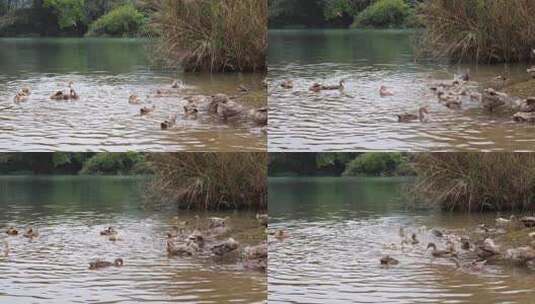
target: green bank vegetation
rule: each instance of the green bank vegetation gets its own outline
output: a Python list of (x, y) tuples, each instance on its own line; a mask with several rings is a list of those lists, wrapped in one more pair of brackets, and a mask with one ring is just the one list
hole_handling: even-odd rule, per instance
[(34, 174), (65, 174), (70, 175), (74, 174), (99, 175), (128, 175), (149, 174), (151, 171), (145, 159), (145, 155), (131, 152), (127, 153), (73, 153), (60, 152), (56, 153), (4, 153), (0, 154), (0, 174), (7, 175)]
[(144, 26), (148, 20), (148, 11), (144, 9), (143, 1), (126, 0), (5, 0), (0, 0), (0, 36), (82, 36), (86, 33), (90, 35), (125, 36), (140, 36), (143, 32)]
[(397, 28), (404, 27), (417, 27), (421, 26), (417, 19), (417, 8), (422, 1), (416, 0), (269, 0), (269, 9), (270, 27), (275, 28), (296, 27), (317, 28), (332, 27), (345, 28), (354, 27), (359, 28), (366, 27), (389, 28), (393, 27)]
[(403, 176), (415, 174), (411, 167), (412, 154), (396, 153), (270, 153), (269, 172), (270, 176)]

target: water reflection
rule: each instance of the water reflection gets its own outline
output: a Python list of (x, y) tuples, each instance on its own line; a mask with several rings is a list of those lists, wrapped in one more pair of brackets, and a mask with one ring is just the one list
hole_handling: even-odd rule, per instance
[[(235, 96), (239, 85), (245, 85), (252, 91), (239, 101), (250, 107), (258, 107), (267, 104), (262, 74), (178, 74), (174, 71), (159, 69), (149, 61), (147, 41), (136, 39), (32, 39), (0, 39), (0, 139), (0, 149), (7, 151), (120, 151), (131, 150), (154, 151), (200, 150), (207, 151), (266, 150), (266, 136), (260, 129), (248, 124), (230, 126), (210, 118), (195, 120), (186, 119), (182, 116), (181, 97), (194, 94), (207, 94), (224, 93)], [(52, 101), (48, 98), (53, 92), (66, 88), (69, 81), (73, 81), (81, 100), (74, 102), (62, 102)], [(138, 94), (145, 103), (156, 105), (157, 109), (152, 115), (145, 117), (138, 116), (141, 106), (128, 105), (128, 97), (132, 94)], [(171, 81), (177, 77), (185, 84), (183, 89), (167, 97), (155, 97), (157, 89), (170, 89)], [(29, 101), (15, 106), (13, 98), (19, 89), (26, 86), (31, 87), (32, 91)], [(173, 113), (179, 113), (177, 128), (166, 131), (160, 131), (160, 123)]]
[[(85, 303), (89, 302), (124, 303), (154, 302), (207, 303), (237, 302), (246, 303), (262, 303), (266, 301), (267, 284), (265, 274), (243, 270), (240, 266), (232, 263), (220, 263), (210, 259), (182, 258), (168, 258), (165, 249), (165, 234), (175, 223), (173, 219), (174, 212), (151, 212), (140, 208), (144, 178), (92, 177), (0, 177), (0, 218), (2, 253), (5, 239), (9, 242), (10, 251), (8, 257), (0, 256), (0, 296), (2, 300), (11, 303)], [(233, 236), (245, 245), (259, 243), (263, 238), (263, 232), (256, 222), (253, 214), (241, 213), (229, 213)], [(40, 237), (32, 241), (21, 237), (7, 237), (3, 230), (11, 225), (21, 228), (31, 225), (39, 229)], [(88, 263), (97, 257), (113, 261), (117, 257), (124, 258), (125, 267), (88, 271)], [(100, 236), (99, 231), (112, 224), (119, 232), (121, 240), (114, 242)], [(180, 220), (192, 220), (193, 214), (180, 215)], [(214, 214), (202, 214), (203, 218)]]
[[(510, 65), (450, 66), (446, 64), (414, 60), (412, 41), (419, 32), (394, 30), (383, 31), (371, 30), (307, 30), (277, 31), (270, 31), (268, 58), (270, 87), (269, 91), (270, 115), (269, 145), (270, 151), (325, 151), (370, 150), (425, 151), (534, 151), (535, 144), (532, 134), (534, 126), (514, 124), (510, 114), (492, 115), (483, 112), (477, 102), (465, 102), (461, 111), (451, 110), (438, 103), (436, 98), (429, 89), (430, 84), (438, 80), (452, 79), (454, 74), (471, 69), (474, 89), (488, 86), (496, 75), (503, 74), (509, 76), (513, 83), (529, 79), (524, 65)], [(432, 113), (429, 123), (398, 124), (395, 115), (406, 112), (416, 112), (420, 106), (427, 106)], [(346, 88), (344, 94), (337, 91), (316, 93), (307, 91), (312, 83), (337, 84), (340, 79), (346, 79)], [(392, 97), (379, 98), (380, 85), (386, 85), (396, 94)], [(293, 79), (295, 87), (291, 90), (281, 89), (280, 82), (285, 79)]]
[[(524, 303), (531, 303), (535, 292), (533, 288), (535, 281), (532, 270), (507, 269), (499, 266), (490, 266), (482, 273), (469, 273), (457, 270), (452, 262), (447, 259), (432, 259), (424, 246), (434, 238), (427, 231), (432, 228), (437, 228), (461, 231), (469, 230), (481, 222), (492, 223), (494, 219), (489, 216), (446, 214), (430, 211), (414, 211), (406, 210), (403, 197), (404, 189), (411, 183), (412, 179), (355, 178), (272, 178), (269, 183), (269, 210), (273, 222), (271, 229), (287, 227), (291, 237), (282, 242), (274, 241), (270, 242), (269, 291), (270, 303)], [(400, 244), (399, 227), (418, 232), (421, 244), (404, 248), (389, 247), (391, 243)], [(379, 265), (379, 258), (385, 254), (389, 254), (400, 260), (400, 266), (385, 268)]]

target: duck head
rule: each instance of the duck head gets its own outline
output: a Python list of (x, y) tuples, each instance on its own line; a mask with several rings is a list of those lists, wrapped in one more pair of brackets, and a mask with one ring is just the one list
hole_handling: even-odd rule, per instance
[(124, 262), (122, 258), (117, 258), (114, 262), (115, 266), (120, 267), (122, 267), (124, 264)]

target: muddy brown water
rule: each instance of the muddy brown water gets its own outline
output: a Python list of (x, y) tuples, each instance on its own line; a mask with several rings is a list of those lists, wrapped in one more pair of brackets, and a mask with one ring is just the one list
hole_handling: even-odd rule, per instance
[[(290, 237), (284, 241), (270, 240), (270, 260), (268, 278), (270, 303), (479, 303), (509, 303), (530, 304), (535, 297), (535, 270), (497, 265), (486, 267), (482, 272), (460, 271), (450, 259), (434, 259), (425, 248), (428, 242), (436, 242), (440, 248), (444, 247), (443, 241), (433, 236), (430, 231), (435, 228), (463, 234), (473, 232), (476, 226), (482, 223), (492, 224), (496, 215), (478, 215), (448, 214), (432, 211), (408, 211), (400, 194), (413, 180), (401, 178), (271, 178), (269, 182), (269, 211), (272, 218), (270, 229), (288, 228)], [(406, 233), (416, 232), (421, 244), (401, 247), (400, 227), (404, 227)], [(399, 260), (400, 265), (386, 268), (379, 265), (379, 259), (387, 254)]]
[[(239, 101), (246, 106), (252, 108), (266, 105), (266, 94), (263, 86), (264, 74), (193, 74), (161, 69), (151, 63), (146, 40), (137, 39), (49, 38), (45, 39), (33, 38), (15, 39), (0, 39), (0, 150), (5, 151), (128, 151), (261, 151), (266, 149), (266, 136), (263, 130), (249, 123), (231, 125), (210, 117), (203, 116), (196, 120), (185, 118), (182, 108), (184, 97), (197, 94), (211, 95), (218, 93), (236, 95), (239, 85), (246, 85), (251, 92), (243, 96)], [(66, 90), (69, 81), (73, 81), (80, 98), (77, 102), (53, 101), (48, 98), (58, 90)], [(27, 102), (16, 104), (12, 100), (21, 87), (31, 87), (32, 93)], [(177, 125), (170, 130), (160, 131), (160, 123), (173, 114), (178, 114)], [(140, 117), (140, 107), (156, 105), (156, 111), (146, 116)], [(144, 105), (130, 105), (127, 100), (131, 94), (139, 95)], [(171, 90), (171, 82), (177, 78), (183, 85), (181, 90)], [(155, 92), (160, 89), (172, 91), (164, 97), (158, 97)]]
[[(433, 83), (453, 79), (454, 74), (459, 74), (470, 68), (473, 79), (469, 85), (474, 91), (481, 90), (493, 84), (492, 77), (502, 74), (510, 78), (510, 83), (521, 82), (529, 79), (525, 65), (450, 65), (421, 58), (415, 62), (413, 41), (418, 32), (407, 30), (273, 30), (269, 32), (268, 73), (270, 114), (269, 147), (270, 151), (460, 151), (535, 151), (534, 126), (518, 124), (512, 121), (512, 113), (490, 114), (482, 110), (479, 103), (465, 100), (462, 110), (451, 110), (438, 103), (436, 96), (428, 89)], [(424, 105), (430, 110), (429, 123), (398, 123), (395, 115), (407, 112), (415, 113)], [(335, 91), (315, 93), (307, 91), (314, 82), (332, 86), (343, 79), (347, 82), (344, 92)], [(386, 85), (395, 95), (383, 98), (379, 97), (379, 87)], [(294, 89), (288, 90), (280, 87), (281, 82), (286, 79), (294, 80)]]
[[(0, 177), (0, 228), (2, 232), (0, 236), (0, 303), (137, 303), (141, 302), (170, 303), (265, 303), (267, 288), (266, 273), (246, 270), (233, 260), (220, 261), (210, 257), (196, 258), (167, 257), (165, 233), (176, 223), (174, 211), (149, 211), (140, 208), (144, 178), (112, 177)], [(209, 216), (228, 216), (232, 236), (244, 246), (257, 244), (266, 239), (264, 231), (257, 223), (254, 214), (238, 212), (221, 214), (207, 213), (199, 214), (202, 222)], [(12, 225), (20, 229), (31, 225), (39, 231), (40, 237), (31, 241), (21, 236), (9, 237), (4, 233), (6, 228)], [(123, 257), (125, 265), (121, 268), (111, 268), (94, 271), (88, 270), (89, 262), (98, 258), (111, 261)], [(98, 233), (111, 224), (119, 231), (120, 241), (112, 242)], [(194, 213), (179, 214), (179, 221), (189, 220), (193, 223)], [(9, 255), (4, 257), (5, 241), (9, 243)]]

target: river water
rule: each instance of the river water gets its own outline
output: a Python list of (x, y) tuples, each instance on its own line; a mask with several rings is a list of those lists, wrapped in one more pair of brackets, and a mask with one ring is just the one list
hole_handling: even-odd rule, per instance
[[(56, 177), (0, 177), (0, 245), (0, 303), (129, 303), (149, 302), (160, 303), (220, 303), (224, 302), (247, 303), (264, 303), (266, 299), (267, 282), (265, 273), (245, 270), (237, 263), (216, 261), (210, 258), (168, 258), (166, 251), (166, 232), (176, 223), (174, 217), (177, 213), (166, 211), (147, 211), (141, 208), (144, 178), (116, 177), (83, 177), (60, 176)], [(243, 213), (229, 213), (216, 216), (228, 216), (232, 231), (232, 236), (244, 245), (256, 245), (264, 239), (263, 229), (259, 227), (253, 214)], [(4, 232), (7, 227), (14, 226), (21, 230), (30, 225), (36, 228), (40, 234), (39, 238), (31, 241), (21, 236), (8, 237)], [(88, 269), (88, 262), (98, 258), (111, 261), (122, 257), (126, 266), (93, 271)], [(119, 233), (120, 240), (112, 242), (98, 233), (111, 224)], [(180, 214), (179, 221), (192, 220), (193, 213)], [(9, 242), (9, 254), (5, 256), (5, 241)], [(202, 213), (200, 219), (217, 214)]]
[[(202, 116), (197, 121), (183, 117), (182, 100), (184, 96), (196, 94), (210, 95), (220, 93), (236, 95), (239, 85), (246, 85), (251, 91), (239, 101), (249, 107), (258, 107), (267, 104), (262, 74), (192, 74), (160, 69), (152, 64), (146, 40), (135, 39), (85, 38), (30, 38), (18, 39), (6, 38), (0, 40), (0, 151), (112, 151), (238, 151), (257, 151), (266, 149), (266, 136), (262, 130), (248, 123), (229, 125), (212, 118)], [(52, 101), (49, 97), (58, 90), (66, 90), (69, 81), (74, 82), (74, 87), (80, 96), (78, 101)], [(31, 87), (32, 93), (27, 103), (13, 104), (14, 96), (22, 87)], [(160, 123), (173, 114), (178, 114), (177, 124), (172, 130), (160, 131)], [(141, 107), (156, 105), (156, 111), (147, 116), (139, 116)], [(127, 100), (131, 94), (139, 95), (144, 105), (130, 105)], [(184, 85), (181, 90), (171, 90), (171, 82), (178, 78)], [(164, 90), (163, 97), (156, 94), (156, 90)]]
[[(431, 241), (443, 246), (429, 231), (434, 228), (468, 234), (480, 223), (493, 224), (494, 217), (490, 215), (445, 214), (433, 211), (409, 211), (404, 203), (404, 190), (413, 180), (402, 178), (272, 178), (269, 182), (269, 211), (272, 218), (270, 229), (289, 229), (289, 238), (283, 241), (270, 240), (270, 261), (268, 277), (270, 303), (476, 303), (532, 303), (535, 296), (535, 270), (494, 266), (488, 266), (481, 273), (458, 270), (453, 262), (447, 259), (433, 259), (425, 247)], [(409, 232), (417, 233), (420, 245), (401, 247), (400, 227)], [(391, 267), (381, 267), (378, 259), (387, 254), (399, 260), (401, 264)]]
[[(270, 108), (269, 151), (360, 151), (365, 150), (394, 151), (535, 151), (534, 127), (529, 125), (519, 125), (513, 122), (511, 113), (493, 114), (484, 113), (478, 102), (465, 101), (462, 110), (451, 110), (438, 103), (436, 97), (428, 88), (437, 81), (452, 80), (454, 75), (470, 69), (473, 79), (470, 85), (475, 90), (480, 90), (494, 84), (493, 78), (498, 75), (508, 76), (511, 84), (529, 79), (525, 65), (451, 65), (422, 59), (415, 61), (413, 42), (419, 32), (404, 30), (271, 30), (269, 34), (268, 64), (269, 68), (268, 79), (270, 86), (268, 97)], [(415, 113), (424, 105), (430, 110), (429, 123), (398, 123), (395, 115), (407, 112)], [(314, 82), (330, 85), (338, 84), (343, 78), (346, 82), (344, 93), (337, 91), (314, 93), (307, 91)], [(388, 87), (395, 96), (380, 98), (378, 89), (383, 85)], [(288, 90), (280, 87), (281, 82), (287, 79), (293, 80), (295, 88)]]

